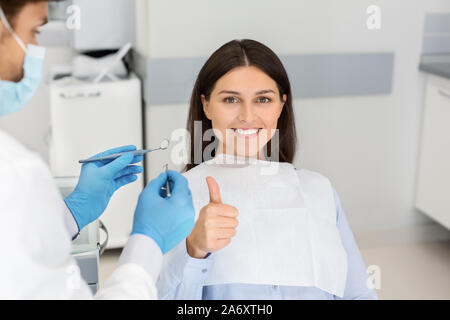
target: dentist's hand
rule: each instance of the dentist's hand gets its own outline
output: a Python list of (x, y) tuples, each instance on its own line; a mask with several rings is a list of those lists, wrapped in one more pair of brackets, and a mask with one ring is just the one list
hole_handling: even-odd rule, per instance
[[(140, 195), (134, 217), (133, 229), (131, 234), (143, 234), (148, 236), (156, 242), (164, 254), (170, 250), (187, 237), (193, 228), (195, 221), (195, 213), (189, 188), (187, 179), (179, 173), (169, 169), (167, 173), (163, 172), (155, 179), (148, 184)], [(170, 178), (171, 197), (166, 197), (165, 191), (161, 190), (161, 187), (165, 187), (167, 178)]]
[(206, 177), (210, 196), (210, 203), (202, 208), (193, 230), (186, 240), (187, 251), (190, 256), (196, 258), (205, 258), (208, 252), (213, 252), (222, 249), (230, 243), (232, 238), (236, 233), (236, 228), (238, 225), (238, 221), (236, 218), (238, 214), (237, 208), (222, 203), (218, 183), (211, 177)]
[[(142, 167), (138, 165), (129, 165), (142, 161), (142, 156), (135, 156), (130, 152), (112, 161), (98, 161), (83, 164), (78, 183), (74, 190), (69, 196), (64, 199), (67, 206), (70, 210), (80, 230), (86, 225), (99, 218), (106, 208), (113, 193), (121, 187), (136, 180), (137, 174), (143, 171)], [(115, 153), (133, 151), (137, 148), (131, 145), (115, 148), (93, 156), (98, 157), (109, 155)]]

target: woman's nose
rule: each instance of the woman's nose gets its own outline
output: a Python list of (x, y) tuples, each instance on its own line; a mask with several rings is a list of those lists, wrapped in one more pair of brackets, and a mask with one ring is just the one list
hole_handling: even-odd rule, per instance
[(238, 118), (239, 121), (243, 122), (247, 122), (249, 123), (253, 121), (255, 116), (253, 106), (250, 104), (242, 104), (240, 110)]

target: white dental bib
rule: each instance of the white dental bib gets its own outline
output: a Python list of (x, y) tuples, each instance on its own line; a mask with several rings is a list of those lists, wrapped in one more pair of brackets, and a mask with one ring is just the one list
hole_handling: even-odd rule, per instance
[(218, 182), (222, 203), (235, 206), (239, 210), (237, 232), (228, 246), (211, 254), (208, 259), (215, 260), (204, 285), (235, 283), (293, 286), (313, 286), (340, 297), (344, 294), (347, 269), (347, 258), (336, 224), (336, 210), (332, 188), (329, 180), (317, 173), (306, 170), (297, 170), (290, 164), (251, 159), (250, 165), (248, 159), (220, 154), (213, 159), (199, 165), (184, 174), (188, 180), (192, 195), (197, 219), (201, 208), (209, 203), (209, 192), (205, 178), (210, 175)]

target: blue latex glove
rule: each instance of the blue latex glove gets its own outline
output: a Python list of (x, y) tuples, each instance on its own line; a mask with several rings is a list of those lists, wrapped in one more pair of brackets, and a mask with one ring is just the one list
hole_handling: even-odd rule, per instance
[[(106, 208), (114, 192), (124, 185), (133, 182), (137, 179), (137, 174), (142, 172), (143, 168), (138, 165), (129, 165), (142, 161), (142, 156), (133, 157), (133, 153), (129, 152), (112, 161), (98, 161), (83, 164), (81, 170), (79, 181), (73, 192), (69, 196), (64, 199), (67, 206), (70, 210), (78, 226), (79, 231), (86, 225), (99, 218)], [(116, 148), (103, 152), (92, 157), (100, 157), (115, 153), (132, 151), (136, 150), (136, 146), (131, 145)]]
[[(162, 173), (148, 184), (140, 195), (134, 217), (133, 229), (131, 234), (143, 234), (148, 236), (154, 240), (160, 248), (163, 254), (169, 251), (188, 236), (194, 226), (195, 211), (193, 206), (191, 193), (189, 189), (187, 179), (179, 173), (172, 170)], [(161, 187), (165, 187), (168, 176), (170, 180), (171, 197), (166, 197), (165, 191), (161, 191)]]

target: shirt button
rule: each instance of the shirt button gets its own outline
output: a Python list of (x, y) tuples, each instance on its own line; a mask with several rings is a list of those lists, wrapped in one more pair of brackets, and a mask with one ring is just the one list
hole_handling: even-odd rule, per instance
[(208, 269), (205, 268), (201, 270), (202, 273), (206, 273)]
[(277, 285), (273, 285), (273, 289), (277, 289), (279, 287)]

